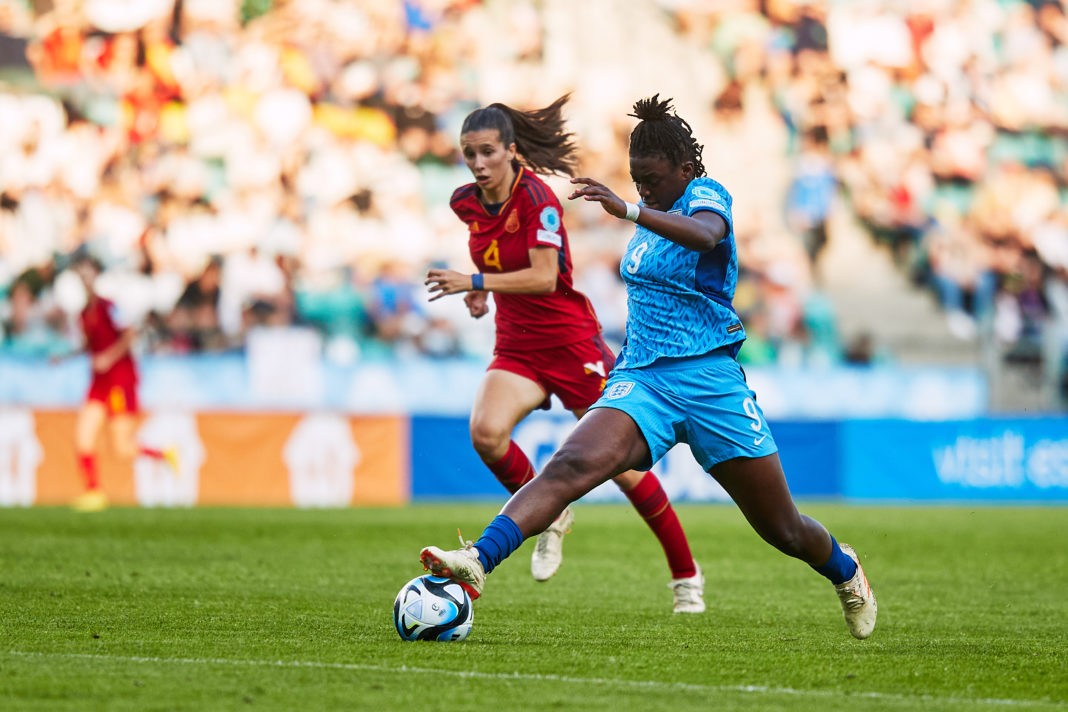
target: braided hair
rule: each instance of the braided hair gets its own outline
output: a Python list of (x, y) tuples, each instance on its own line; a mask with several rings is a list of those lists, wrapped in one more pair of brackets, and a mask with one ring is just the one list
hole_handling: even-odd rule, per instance
[(521, 111), (500, 103), (494, 103), (471, 112), (465, 119), (461, 128), (461, 133), (491, 129), (497, 130), (505, 146), (515, 143), (517, 153), (525, 164), (535, 173), (574, 176), (578, 161), (574, 134), (565, 129), (562, 110), (571, 95), (565, 94), (548, 106), (537, 110)]
[(691, 126), (683, 119), (677, 115), (671, 105), (672, 99), (660, 100), (657, 94), (650, 98), (638, 100), (633, 106), (634, 113), (628, 115), (640, 119), (630, 135), (630, 153), (631, 157), (640, 156), (661, 155), (675, 165), (680, 165), (688, 160), (694, 163), (694, 177), (705, 176), (705, 168), (702, 162), (702, 154), (703, 146), (697, 142), (693, 135)]

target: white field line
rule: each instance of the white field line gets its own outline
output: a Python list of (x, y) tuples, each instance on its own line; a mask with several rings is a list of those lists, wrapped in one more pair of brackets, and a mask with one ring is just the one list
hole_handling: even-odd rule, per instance
[(1046, 700), (1036, 700), (900, 694), (873, 692), (844, 692), (836, 690), (811, 690), (759, 685), (710, 685), (652, 680), (633, 680), (516, 672), (512, 673), (495, 673), (431, 668), (403, 665), (394, 666), (356, 663), (338, 663), (315, 661), (131, 656), (9, 650), (0, 653), (9, 657), (82, 660), (104, 663), (108, 662), (169, 665), (187, 665), (357, 671), (393, 674), (427, 674), (481, 680), (548, 682), (581, 685), (593, 685), (622, 689), (644, 689), (668, 691), (708, 692), (847, 699), (857, 698), (881, 701), (974, 706), (980, 705), (1014, 707), (1020, 706), (1047, 707), (1051, 709), (1067, 709), (1062, 703)]

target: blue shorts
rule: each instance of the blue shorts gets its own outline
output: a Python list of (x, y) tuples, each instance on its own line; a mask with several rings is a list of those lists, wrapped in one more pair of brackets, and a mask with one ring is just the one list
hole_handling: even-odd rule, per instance
[(675, 359), (661, 359), (646, 367), (613, 369), (601, 396), (590, 408), (614, 408), (628, 414), (637, 424), (649, 447), (651, 459), (647, 466), (655, 464), (677, 443), (687, 443), (694, 457), (706, 472), (720, 462), (739, 457), (755, 458), (777, 453), (777, 447), (753, 391), (749, 389), (740, 365), (724, 348), (705, 355)]

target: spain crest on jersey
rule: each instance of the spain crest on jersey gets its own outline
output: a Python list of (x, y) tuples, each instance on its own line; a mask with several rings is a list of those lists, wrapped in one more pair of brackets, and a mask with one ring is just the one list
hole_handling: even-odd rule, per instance
[(514, 207), (509, 214), (505, 224), (505, 230), (509, 233), (514, 233), (518, 231), (520, 224), (518, 214)]

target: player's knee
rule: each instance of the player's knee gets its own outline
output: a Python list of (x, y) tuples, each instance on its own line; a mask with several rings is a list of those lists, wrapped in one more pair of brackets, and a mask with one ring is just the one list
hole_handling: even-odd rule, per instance
[(473, 447), (478, 455), (486, 462), (493, 462), (503, 457), (507, 450), (507, 446), (510, 439), (510, 433), (503, 428), (484, 422), (472, 423), (470, 433)]
[(123, 442), (124, 443), (112, 442), (113, 448), (117, 458), (125, 462), (134, 460), (138, 454), (138, 449), (135, 443), (133, 445)]

